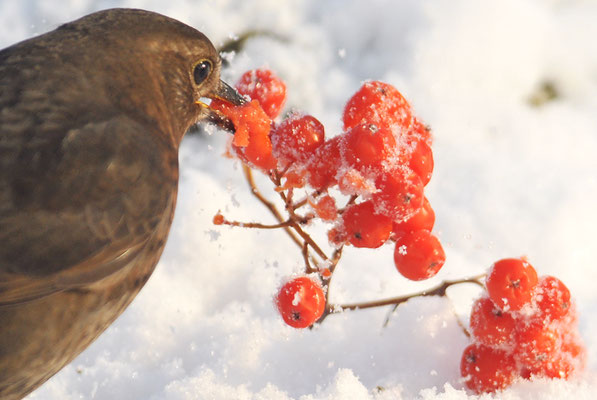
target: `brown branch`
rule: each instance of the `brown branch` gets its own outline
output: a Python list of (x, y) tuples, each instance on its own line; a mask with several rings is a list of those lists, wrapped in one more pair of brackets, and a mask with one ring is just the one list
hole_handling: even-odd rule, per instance
[[(328, 261), (328, 257), (325, 253), (313, 239), (302, 229), (297, 221), (303, 221), (304, 219), (296, 214), (294, 210), (294, 206), (292, 203), (292, 191), (290, 191), (288, 196), (283, 192), (278, 193), (280, 197), (285, 204), (286, 205), (286, 209), (289, 214), (290, 227), (302, 238), (304, 242), (308, 244), (323, 261)], [(280, 178), (275, 178), (271, 180), (275, 183), (273, 184), (278, 184), (277, 180)]]
[(479, 280), (485, 276), (485, 274), (456, 280), (447, 280), (442, 282), (436, 286), (422, 291), (406, 295), (383, 299), (366, 302), (353, 303), (334, 305), (336, 304), (328, 304), (322, 316), (317, 322), (320, 323), (330, 314), (342, 311), (349, 310), (365, 309), (390, 305), (394, 306), (390, 314), (393, 313), (400, 304), (404, 303), (413, 298), (419, 297), (438, 296), (445, 296), (448, 288), (455, 285), (467, 283), (475, 284), (484, 287), (483, 283)]
[[(280, 223), (284, 223), (285, 220), (280, 213), (274, 204), (265, 198), (261, 193), (257, 187), (254, 180), (251, 168), (244, 164), (243, 165), (243, 170), (246, 180), (249, 185), (251, 192), (272, 214), (278, 221)], [(302, 249), (303, 243), (291, 229), (290, 226), (286, 226), (283, 228), (285, 231), (298, 246)]]
[[(330, 304), (329, 303), (330, 293), (330, 287), (334, 272), (340, 259), (343, 249), (343, 245), (335, 250), (330, 261), (330, 265), (328, 266), (329, 272), (329, 277), (323, 279), (323, 288), (324, 286), (326, 305)], [(324, 315), (320, 319), (321, 322), (325, 316), (330, 313), (327, 306), (324, 311)]]
[(293, 204), (293, 211), (294, 211), (302, 207), (308, 203), (308, 199), (306, 198), (303, 199)]
[[(283, 228), (299, 248), (303, 249), (306, 243), (324, 260), (327, 260), (327, 256), (311, 238), (308, 234), (304, 232), (296, 221), (297, 220), (304, 222), (304, 218), (297, 217), (292, 207), (285, 205), (291, 217), (287, 220), (284, 219), (274, 203), (265, 198), (261, 193), (254, 180), (251, 168), (243, 163), (243, 171), (247, 182), (250, 188), (252, 193), (272, 214), (276, 218), (280, 224), (285, 224)], [(275, 185), (279, 186), (280, 182), (280, 177), (277, 171), (272, 171), (270, 178)], [(279, 192), (280, 196), (286, 204), (287, 198), (283, 192)], [(316, 260), (311, 255), (311, 258), (318, 268)]]
[(291, 218), (290, 225), (294, 230), (315, 252), (324, 262), (329, 260), (327, 256), (323, 251), (311, 237), (300, 227), (298, 223)]
[(232, 221), (224, 219), (219, 225), (226, 225), (245, 228), (266, 229), (276, 229), (288, 227), (290, 225), (290, 221), (287, 220), (277, 224), (265, 224), (254, 222), (248, 222)]
[(312, 258), (311, 254), (310, 254), (308, 249), (308, 245), (305, 241), (302, 251), (302, 253), (305, 263), (305, 271), (307, 274), (311, 273), (316, 272), (319, 270), (318, 269), (311, 266), (309, 259)]

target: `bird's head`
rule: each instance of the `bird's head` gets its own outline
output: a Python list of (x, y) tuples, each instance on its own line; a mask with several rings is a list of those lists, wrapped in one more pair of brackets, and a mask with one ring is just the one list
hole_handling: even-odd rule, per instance
[(202, 33), (193, 28), (174, 19), (152, 12), (134, 9), (111, 9), (94, 13), (59, 28), (79, 38), (83, 37), (99, 50), (95, 60), (88, 60), (111, 74), (113, 92), (124, 93), (128, 95), (117, 99), (119, 107), (147, 116), (156, 121), (161, 131), (172, 136), (177, 145), (190, 126), (205, 119), (230, 131), (232, 126), (229, 120), (209, 107), (205, 99), (219, 99), (238, 105), (246, 101), (237, 91), (220, 79), (221, 63), (220, 55), (209, 39)]

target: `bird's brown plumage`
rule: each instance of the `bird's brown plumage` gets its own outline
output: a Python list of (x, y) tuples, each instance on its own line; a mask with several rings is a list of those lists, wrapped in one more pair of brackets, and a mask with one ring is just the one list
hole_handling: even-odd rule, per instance
[[(164, 247), (175, 209), (178, 175), (178, 148), (185, 131), (194, 123), (209, 116), (210, 110), (195, 103), (202, 97), (224, 97), (233, 102), (241, 101), (223, 89), (219, 76), (221, 62), (217, 52), (203, 33), (172, 19), (143, 10), (116, 9), (99, 12), (61, 26), (56, 30), (0, 51), (0, 399), (19, 399), (47, 380), (90, 344), (129, 304), (150, 276)], [(211, 73), (199, 86), (194, 81), (193, 68), (200, 60), (208, 60), (212, 67)]]

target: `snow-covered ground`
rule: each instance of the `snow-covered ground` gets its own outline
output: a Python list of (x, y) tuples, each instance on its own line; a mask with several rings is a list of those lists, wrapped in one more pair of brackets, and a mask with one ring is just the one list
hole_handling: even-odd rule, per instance
[[(391, 245), (374, 251), (347, 249), (334, 279), (332, 298), (336, 301), (356, 301), (391, 296), (431, 286), (441, 280), (481, 273), (498, 258), (527, 255), (540, 274), (554, 274), (565, 282), (578, 302), (581, 333), (589, 350), (586, 373), (572, 381), (521, 381), (497, 396), (503, 399), (593, 399), (597, 390), (597, 303), (595, 255), (597, 244), (597, 0), (441, 0), (183, 1), (0, 0), (0, 46), (8, 45), (98, 9), (113, 7), (142, 7), (179, 19), (205, 32), (218, 46), (231, 36), (253, 29), (272, 31), (284, 40), (261, 36), (249, 41), (224, 75), (232, 84), (246, 69), (268, 65), (288, 83), (289, 105), (312, 113), (325, 124), (329, 136), (339, 132), (342, 105), (366, 78), (379, 79), (395, 85), (412, 103), (418, 115), (434, 129), (435, 174), (426, 191), (438, 217), (435, 228), (447, 252), (447, 264), (434, 280), (414, 284), (400, 277), (393, 266)], [(436, 399), (466, 399), (473, 396), (464, 389), (458, 372), (461, 354), (468, 341), (458, 325), (452, 307), (466, 321), (477, 288), (456, 287), (449, 293), (453, 303), (443, 298), (416, 299), (401, 306), (386, 328), (381, 328), (388, 309), (366, 310), (331, 316), (314, 330), (295, 330), (283, 324), (271, 302), (281, 279), (303, 268), (300, 253), (281, 232), (264, 232), (213, 226), (210, 221), (219, 208), (228, 217), (243, 220), (272, 221), (249, 194), (238, 164), (222, 156), (227, 135), (218, 132), (205, 139), (187, 136), (181, 149), (180, 193), (176, 216), (165, 254), (147, 286), (123, 316), (84, 353), (29, 398), (34, 399), (253, 399), (257, 400)], [(556, 89), (557, 97), (536, 108), (529, 103), (546, 82)]]

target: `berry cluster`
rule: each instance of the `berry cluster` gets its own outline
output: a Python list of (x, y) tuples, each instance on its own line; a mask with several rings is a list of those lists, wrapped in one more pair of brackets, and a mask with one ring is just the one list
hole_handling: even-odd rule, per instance
[[(228, 221), (218, 212), (213, 223), (256, 228), (283, 228), (302, 250), (305, 263), (305, 274), (289, 279), (279, 290), (275, 300), (279, 312), (286, 323), (294, 328), (305, 328), (325, 318), (335, 307), (328, 305), (329, 285), (344, 244), (362, 248), (377, 248), (388, 242), (394, 242), (394, 261), (399, 272), (410, 280), (422, 280), (434, 276), (445, 262), (445, 255), (439, 240), (431, 233), (436, 216), (423, 191), (433, 172), (430, 130), (413, 115), (410, 105), (393, 86), (377, 81), (366, 82), (347, 102), (343, 115), (343, 133), (326, 139), (324, 127), (314, 116), (294, 113), (279, 119), (286, 97), (286, 85), (269, 70), (259, 69), (245, 73), (237, 85), (237, 90), (251, 100), (239, 107), (215, 99), (210, 106), (230, 119), (236, 129), (228, 152), (243, 161), (245, 174), (254, 194), (276, 217), (278, 224), (243, 223)], [(500, 260), (493, 265), (483, 286), (482, 276), (444, 282), (436, 287), (414, 294), (364, 303), (341, 305), (342, 309), (368, 308), (393, 304), (394, 308), (411, 298), (421, 296), (444, 296), (449, 286), (473, 282), (486, 288), (486, 293), (474, 303), (470, 319), (471, 344), (464, 350), (461, 361), (461, 372), (467, 387), (478, 393), (495, 391), (506, 387), (516, 379), (533, 377), (566, 378), (583, 367), (585, 350), (578, 336), (576, 312), (566, 286), (557, 278), (550, 276), (539, 277), (525, 258)], [(283, 202), (288, 218), (284, 218), (274, 205), (260, 194), (252, 179), (251, 169), (260, 170), (269, 176)], [(302, 227), (315, 217), (332, 225), (327, 234), (335, 254), (329, 258)], [(302, 200), (294, 201), (294, 192), (300, 189), (307, 193)], [(343, 207), (338, 204), (341, 198), (347, 199)], [(300, 213), (303, 207), (310, 207), (308, 212)]]
[[(348, 244), (355, 247), (376, 248), (389, 241), (395, 242), (394, 261), (399, 272), (410, 280), (422, 280), (434, 276), (444, 264), (445, 255), (439, 240), (431, 233), (435, 220), (435, 214), (424, 194), (424, 188), (431, 178), (433, 167), (430, 130), (413, 115), (410, 105), (392, 85), (377, 81), (371, 81), (364, 84), (347, 103), (343, 115), (344, 132), (326, 140), (324, 126), (311, 115), (293, 113), (279, 122), (273, 122), (283, 107), (286, 89), (284, 83), (269, 70), (260, 69), (246, 72), (237, 85), (238, 91), (252, 100), (239, 108), (215, 100), (211, 107), (231, 118), (236, 130), (230, 151), (252, 168), (256, 168), (279, 179), (278, 191), (291, 191), (301, 188), (309, 190), (306, 203), (311, 207), (313, 216), (332, 224), (328, 237), (335, 248)], [(337, 198), (344, 196), (350, 199), (344, 207), (338, 207)]]
[(465, 349), (461, 361), (461, 372), (468, 388), (478, 393), (489, 392), (505, 388), (517, 378), (541, 377), (566, 379), (583, 367), (584, 357), (584, 348), (577, 333), (577, 316), (568, 288), (558, 279), (552, 276), (538, 277), (536, 271), (525, 258), (511, 258), (498, 261), (491, 267), (486, 280), (487, 293), (474, 302), (470, 318), (470, 326), (473, 343)]

